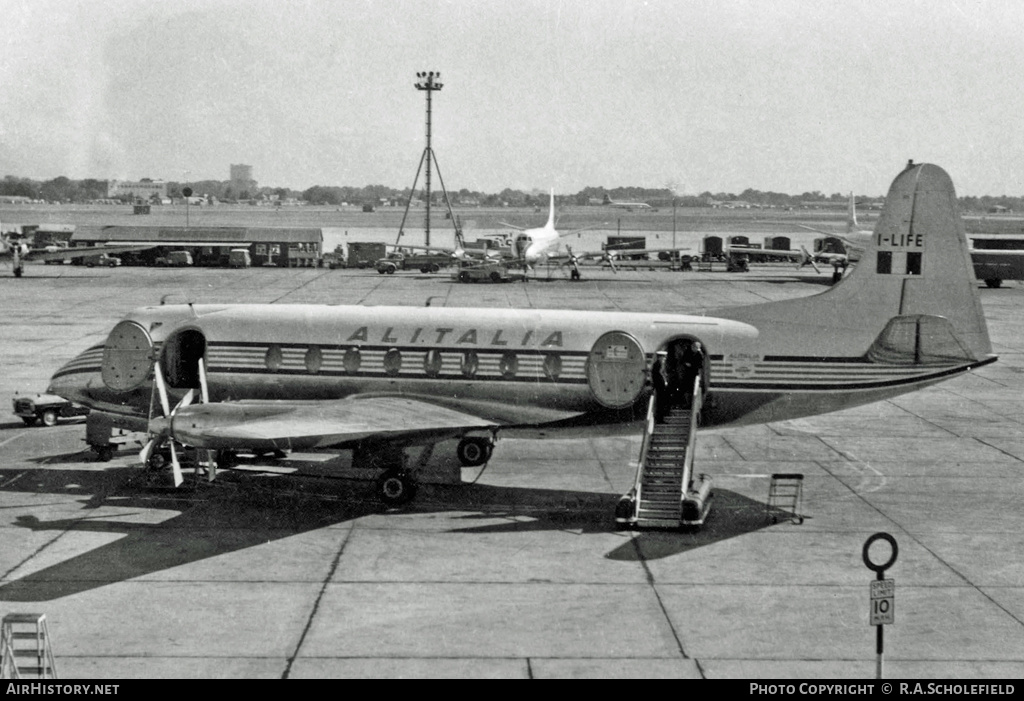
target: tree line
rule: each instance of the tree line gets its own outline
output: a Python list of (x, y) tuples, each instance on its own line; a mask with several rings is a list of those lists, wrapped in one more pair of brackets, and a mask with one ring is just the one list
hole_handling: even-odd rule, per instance
[[(705, 191), (697, 195), (680, 195), (667, 188), (618, 187), (612, 188), (588, 186), (573, 195), (556, 195), (556, 203), (583, 205), (601, 203), (606, 195), (612, 200), (645, 202), (655, 207), (704, 207), (713, 202), (728, 203), (745, 203), (755, 207), (798, 208), (810, 202), (846, 203), (848, 195), (843, 193), (824, 194), (818, 191), (806, 192), (795, 195), (749, 188), (739, 193)], [(408, 201), (410, 188), (398, 189), (379, 184), (360, 187), (318, 185), (299, 191), (281, 187), (258, 187), (237, 189), (231, 181), (202, 180), (185, 183), (167, 181), (167, 196), (173, 199), (181, 199), (183, 187), (191, 187), (194, 193), (225, 202), (260, 200), (294, 200), (316, 205), (360, 204)], [(51, 202), (83, 203), (108, 199), (107, 180), (89, 179), (74, 180), (63, 176), (43, 181), (7, 175), (0, 182), (0, 196), (18, 196)], [(458, 206), (481, 206), (546, 207), (548, 200), (548, 193), (507, 188), (496, 194), (462, 189), (448, 193), (452, 204)], [(985, 212), (1000, 208), (1016, 212), (1024, 212), (1024, 197), (1001, 196), (960, 196), (959, 201), (963, 211)], [(443, 193), (432, 191), (433, 204), (443, 205)], [(856, 199), (863, 201), (881, 198), (858, 195)], [(131, 202), (131, 196), (124, 195), (116, 199)], [(426, 194), (417, 190), (416, 197), (421, 200)]]

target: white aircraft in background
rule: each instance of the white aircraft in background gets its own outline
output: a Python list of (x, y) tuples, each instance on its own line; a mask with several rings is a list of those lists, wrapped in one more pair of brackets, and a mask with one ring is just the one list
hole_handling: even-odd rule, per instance
[[(404, 449), (422, 447), (427, 454), (444, 439), (458, 439), (457, 457), (468, 466), (486, 462), (498, 435), (540, 438), (629, 433), (643, 436), (640, 465), (645, 466), (653, 434), (681, 431), (685, 468), (691, 471), (698, 424), (702, 427), (772, 422), (849, 408), (924, 388), (994, 361), (951, 179), (940, 167), (924, 163), (904, 170), (893, 182), (875, 232), (858, 265), (838, 284), (819, 295), (720, 310), (699, 316), (668, 313), (527, 309), (250, 304), (161, 305), (136, 309), (115, 325), (105, 341), (83, 351), (54, 373), (48, 391), (92, 409), (87, 434), (94, 437), (104, 423), (148, 431), (153, 438), (142, 453), (144, 463), (160, 442), (169, 442), (176, 484), (182, 480), (174, 445), (215, 452), (227, 462), (238, 451), (353, 450), (353, 464), (379, 468), (378, 497), (392, 505), (411, 499), (421, 465), (405, 459)], [(681, 423), (658, 423), (657, 410), (664, 388), (693, 400)], [(710, 481), (682, 478), (683, 503), (676, 499), (675, 526), (686, 522), (687, 503), (705, 502)], [(700, 359), (700, 373), (666, 380), (660, 369), (682, 350)], [(624, 515), (640, 513), (650, 487), (638, 471), (637, 483), (619, 504)]]
[(648, 203), (642, 202), (629, 202), (612, 200), (606, 193), (604, 196), (603, 205), (613, 208), (622, 208), (631, 211), (634, 209), (651, 209), (652, 207)]
[(94, 256), (144, 250), (153, 246), (103, 246), (72, 248), (67, 248), (59, 246), (48, 246), (44, 248), (32, 248), (20, 234), (8, 234), (0, 236), (0, 262), (10, 262), (15, 277), (19, 278), (23, 276), (25, 262), (36, 261), (42, 261), (69, 260)]
[(546, 224), (542, 227), (526, 229), (504, 222), (500, 224), (520, 231), (513, 239), (513, 252), (516, 256), (508, 264), (531, 268), (550, 263), (556, 263), (571, 267), (571, 279), (580, 280), (579, 262), (588, 259), (595, 259), (609, 264), (615, 273), (615, 262), (618, 257), (624, 255), (642, 255), (653, 252), (688, 250), (679, 248), (636, 249), (607, 247), (602, 251), (574, 252), (569, 244), (563, 244), (563, 239), (585, 230), (581, 229), (565, 233), (558, 232), (555, 228), (554, 194), (552, 189), (550, 194), (549, 215)]

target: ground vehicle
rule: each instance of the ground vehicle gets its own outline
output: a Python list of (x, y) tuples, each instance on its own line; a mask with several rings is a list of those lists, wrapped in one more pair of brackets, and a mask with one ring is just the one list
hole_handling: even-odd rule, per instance
[(154, 265), (159, 266), (193, 266), (193, 259), (191, 253), (187, 251), (172, 251), (163, 256), (159, 257), (154, 260)]
[(460, 282), (507, 282), (524, 279), (525, 275), (518, 271), (510, 271), (507, 266), (499, 262), (472, 260), (468, 260), (460, 262), (460, 269), (451, 276)]
[(245, 268), (251, 266), (251, 257), (247, 249), (233, 249), (229, 251), (228, 266), (232, 268)]
[(374, 267), (379, 259), (384, 258), (386, 254), (386, 244), (375, 242), (350, 242), (348, 245), (348, 268), (361, 268)]
[(76, 405), (60, 396), (48, 394), (38, 394), (34, 397), (28, 396), (15, 396), (13, 400), (13, 413), (21, 418), (26, 425), (30, 426), (40, 421), (46, 426), (52, 426), (56, 425), (58, 418), (68, 418), (87, 415), (90, 411), (86, 408)]
[(409, 253), (402, 251), (395, 251), (378, 260), (375, 266), (378, 272), (382, 274), (391, 274), (398, 270), (411, 270), (418, 269), (421, 273), (437, 272), (442, 267), (447, 267), (453, 261), (449, 255), (424, 253)]
[(95, 256), (91, 256), (83, 259), (84, 264), (88, 267), (104, 266), (107, 267), (115, 267), (120, 266), (122, 262), (119, 258), (102, 253)]
[(189, 266), (193, 265), (193, 259), (191, 253), (187, 251), (171, 251), (166, 257), (168, 262), (167, 264), (171, 266)]

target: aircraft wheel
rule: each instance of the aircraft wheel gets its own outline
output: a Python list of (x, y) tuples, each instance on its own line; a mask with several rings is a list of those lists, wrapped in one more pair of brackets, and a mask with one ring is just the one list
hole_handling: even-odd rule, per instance
[(22, 277), (23, 271), (23, 269), (19, 267), (15, 267), (13, 271), (14, 277), (18, 278)]
[(459, 281), (464, 283), (468, 283), (470, 281), (470, 277), (468, 273), (469, 272), (463, 271), (459, 273)]
[(479, 466), (487, 462), (490, 458), (493, 451), (493, 444), (489, 439), (483, 438), (465, 438), (458, 443), (457, 452), (458, 458), (462, 465), (468, 467), (474, 467)]
[(989, 279), (985, 279), (985, 283), (987, 287), (995, 289), (1001, 287), (1002, 280), (997, 278), (993, 278)]
[(169, 462), (168, 457), (159, 449), (153, 451), (149, 457), (146, 464), (146, 468), (150, 470), (157, 471), (162, 470)]
[(416, 492), (416, 485), (406, 473), (396, 470), (388, 470), (378, 479), (376, 487), (378, 496), (383, 503), (388, 506), (399, 506), (412, 500)]
[(96, 445), (98, 446), (93, 446), (93, 448), (98, 460), (102, 462), (108, 462), (112, 459), (114, 450), (113, 446), (109, 445)]
[(238, 464), (237, 456), (235, 452), (230, 450), (221, 450), (217, 452), (216, 460), (217, 467), (224, 469), (229, 469)]
[(45, 410), (41, 416), (42, 422), (45, 426), (50, 427), (55, 426), (57, 423), (58, 415), (56, 411), (51, 409), (52, 410)]
[(500, 282), (501, 280), (501, 274), (496, 271), (492, 271), (489, 276), (491, 281), (495, 283)]
[(437, 273), (440, 269), (439, 265), (435, 264), (431, 264), (429, 270), (429, 272), (433, 273)]
[(21, 418), (26, 426), (34, 426), (37, 421), (37, 416), (26, 416)]

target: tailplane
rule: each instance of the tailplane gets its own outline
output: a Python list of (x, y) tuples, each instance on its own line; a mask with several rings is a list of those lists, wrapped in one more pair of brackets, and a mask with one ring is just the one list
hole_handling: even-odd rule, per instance
[(931, 322), (898, 325), (923, 335), (926, 329), (943, 327), (942, 335), (951, 337), (962, 349), (964, 360), (982, 360), (992, 352), (952, 180), (944, 170), (932, 164), (909, 165), (893, 182), (870, 242), (852, 272), (830, 290), (811, 297), (716, 311), (716, 315), (753, 324), (760, 330), (759, 345), (772, 354), (829, 357), (865, 356), (882, 338), (896, 316), (906, 320), (928, 318)]

